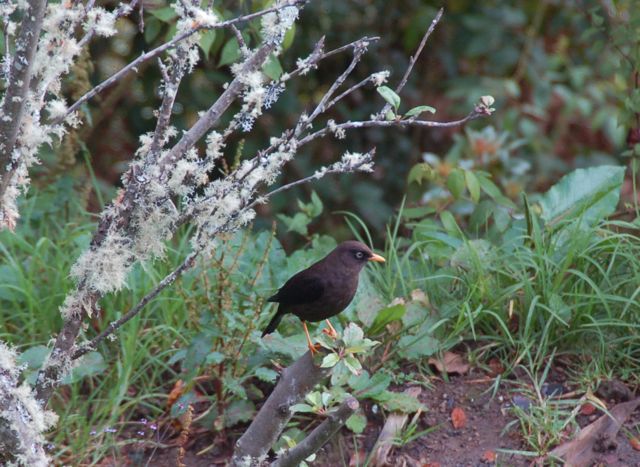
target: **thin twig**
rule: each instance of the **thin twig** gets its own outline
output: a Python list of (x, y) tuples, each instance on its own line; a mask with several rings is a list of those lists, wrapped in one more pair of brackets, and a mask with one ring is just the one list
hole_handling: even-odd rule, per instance
[(476, 108), (462, 119), (445, 122), (441, 122), (422, 120), (411, 119), (399, 120), (374, 120), (346, 122), (338, 124), (329, 128), (328, 126), (308, 135), (299, 141), (299, 145), (303, 145), (318, 138), (322, 137), (332, 131), (354, 129), (359, 128), (382, 127), (408, 127), (413, 126), (433, 128), (449, 128), (459, 126), (482, 116), (489, 115), (480, 111)]
[(124, 324), (133, 318), (153, 299), (163, 290), (177, 280), (182, 274), (193, 266), (199, 253), (197, 250), (188, 255), (182, 263), (164, 278), (131, 309), (119, 319), (111, 323), (99, 334), (90, 341), (79, 348), (70, 356), (74, 360), (91, 351), (96, 349), (98, 344)]
[[(400, 94), (406, 84), (415, 64), (424, 48), (429, 37), (430, 36), (443, 15), (444, 8), (440, 8), (440, 9), (431, 23), (428, 29), (424, 35), (416, 51), (409, 61), (409, 64), (399, 84), (395, 89), (395, 94)], [(384, 116), (391, 108), (391, 104), (386, 103), (379, 115)]]

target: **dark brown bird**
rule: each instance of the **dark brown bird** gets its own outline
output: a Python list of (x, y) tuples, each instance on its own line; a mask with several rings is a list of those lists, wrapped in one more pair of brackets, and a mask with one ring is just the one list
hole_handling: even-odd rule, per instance
[(356, 241), (347, 241), (340, 244), (324, 258), (308, 268), (292, 276), (268, 301), (279, 303), (277, 311), (262, 334), (264, 336), (275, 331), (283, 316), (289, 312), (301, 319), (311, 353), (317, 352), (311, 341), (305, 321), (316, 322), (326, 319), (329, 329), (328, 334), (333, 337), (338, 336), (328, 319), (342, 312), (352, 300), (356, 292), (358, 285), (359, 274), (368, 261), (385, 262), (384, 258), (374, 253), (365, 245)]

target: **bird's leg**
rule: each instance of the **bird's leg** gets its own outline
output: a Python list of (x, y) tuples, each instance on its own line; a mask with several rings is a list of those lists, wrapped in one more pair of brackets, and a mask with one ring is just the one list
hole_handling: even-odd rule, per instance
[(334, 340), (337, 339), (338, 335), (337, 331), (333, 327), (331, 323), (327, 318), (326, 320), (325, 320), (328, 326), (328, 330), (327, 328), (323, 329), (323, 331), (322, 332)]
[(311, 340), (307, 326), (305, 321), (301, 321), (305, 332), (306, 338), (310, 352), (311, 352), (312, 356), (316, 353), (318, 352), (315, 347)]

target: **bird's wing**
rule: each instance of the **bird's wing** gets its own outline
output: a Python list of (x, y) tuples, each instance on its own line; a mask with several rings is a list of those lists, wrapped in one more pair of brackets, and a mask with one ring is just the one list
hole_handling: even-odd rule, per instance
[(268, 301), (291, 305), (301, 304), (313, 302), (321, 297), (325, 289), (323, 281), (320, 277), (311, 274), (306, 270), (293, 276), (281, 287), (277, 293), (268, 299)]

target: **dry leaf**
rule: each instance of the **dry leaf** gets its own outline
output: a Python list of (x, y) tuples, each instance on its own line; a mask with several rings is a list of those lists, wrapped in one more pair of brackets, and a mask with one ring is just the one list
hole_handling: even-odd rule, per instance
[(175, 382), (175, 383), (167, 398), (167, 408), (170, 409), (180, 396), (181, 397), (184, 391), (184, 382), (180, 379)]
[(629, 416), (640, 404), (640, 397), (634, 400), (616, 405), (610, 409), (608, 414), (604, 414), (595, 421), (582, 429), (574, 440), (565, 443), (555, 448), (549, 455), (561, 458), (565, 461), (565, 464), (574, 467), (586, 467), (590, 465), (595, 454), (594, 447), (597, 443), (601, 443), (603, 439), (614, 440), (621, 426)]
[(465, 427), (467, 422), (467, 418), (465, 413), (463, 409), (455, 406), (451, 413), (451, 418), (452, 424), (455, 429), (460, 429)]
[(505, 369), (500, 360), (494, 357), (489, 361), (488, 366), (489, 364), (490, 372), (491, 376), (496, 376), (500, 374), (504, 373)]
[(429, 358), (428, 363), (434, 365), (439, 372), (448, 374), (455, 373), (462, 375), (467, 373), (470, 367), (463, 357), (455, 353), (447, 351), (444, 354), (442, 359), (437, 359), (433, 357)]
[(494, 463), (496, 460), (497, 456), (495, 452), (490, 450), (487, 450), (483, 455), (483, 460), (486, 462)]
[(596, 408), (593, 404), (589, 403), (586, 403), (581, 406), (580, 413), (583, 415), (591, 415), (596, 412)]
[(633, 437), (629, 439), (629, 440), (631, 447), (635, 450), (640, 451), (640, 438), (636, 437)]

